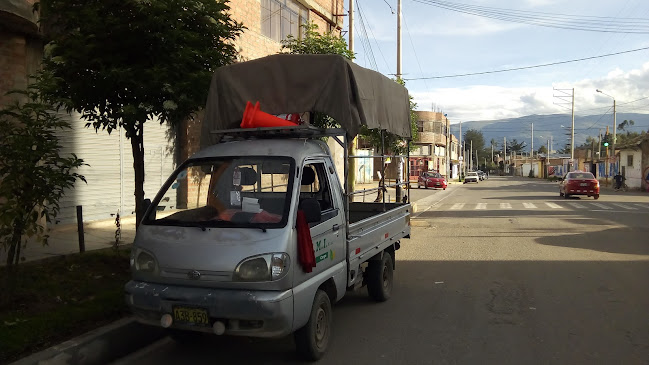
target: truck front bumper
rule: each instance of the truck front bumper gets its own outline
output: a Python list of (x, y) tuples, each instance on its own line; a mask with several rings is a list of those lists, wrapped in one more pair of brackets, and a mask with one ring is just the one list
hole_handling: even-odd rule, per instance
[[(260, 291), (217, 289), (176, 286), (149, 283), (137, 281), (129, 281), (125, 287), (125, 299), (138, 321), (150, 325), (161, 326), (161, 317), (165, 314), (173, 315), (173, 307), (177, 306), (207, 309), (210, 325), (217, 321), (225, 323), (225, 334), (256, 337), (280, 337), (291, 333), (293, 322), (293, 295), (292, 290), (280, 291)], [(213, 331), (211, 326), (197, 326), (174, 321), (170, 328), (207, 332)]]

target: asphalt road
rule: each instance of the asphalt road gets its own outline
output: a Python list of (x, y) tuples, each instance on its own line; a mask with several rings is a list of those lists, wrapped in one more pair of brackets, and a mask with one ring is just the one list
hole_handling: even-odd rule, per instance
[[(487, 181), (469, 185), (452, 185), (446, 190), (415, 192), (419, 210), (413, 221), (412, 239), (403, 241), (397, 256), (393, 297), (380, 305), (369, 300), (365, 290), (349, 293), (334, 308), (334, 336), (322, 364), (649, 364), (649, 194), (603, 192), (598, 201), (588, 198), (559, 199), (557, 184), (523, 178), (493, 177)], [(182, 347), (167, 338), (122, 362), (136, 364), (279, 364), (300, 363), (295, 354), (292, 337), (276, 340), (266, 340), (209, 336), (194, 346)]]

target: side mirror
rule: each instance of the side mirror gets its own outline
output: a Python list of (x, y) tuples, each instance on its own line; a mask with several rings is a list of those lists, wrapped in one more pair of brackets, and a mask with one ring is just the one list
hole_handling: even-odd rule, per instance
[(316, 199), (312, 198), (307, 198), (300, 201), (299, 205), (299, 209), (304, 212), (307, 223), (312, 223), (321, 221), (321, 210), (320, 205)]

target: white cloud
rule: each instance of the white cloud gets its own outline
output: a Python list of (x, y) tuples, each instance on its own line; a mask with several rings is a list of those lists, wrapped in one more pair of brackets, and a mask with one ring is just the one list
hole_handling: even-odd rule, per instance
[(612, 99), (595, 91), (599, 89), (616, 98), (619, 112), (649, 113), (649, 99), (645, 99), (640, 102), (631, 103), (639, 99), (649, 97), (649, 61), (637, 69), (626, 71), (616, 69), (603, 78), (581, 80), (574, 83), (559, 83), (530, 87), (504, 87), (479, 85), (461, 88), (441, 88), (428, 92), (411, 92), (420, 110), (432, 110), (432, 104), (441, 105), (452, 121), (465, 121), (488, 120), (519, 117), (524, 115), (564, 113), (566, 109), (554, 104), (560, 101), (554, 96), (553, 88), (564, 89), (575, 89), (575, 111), (577, 115), (606, 113), (612, 104)]

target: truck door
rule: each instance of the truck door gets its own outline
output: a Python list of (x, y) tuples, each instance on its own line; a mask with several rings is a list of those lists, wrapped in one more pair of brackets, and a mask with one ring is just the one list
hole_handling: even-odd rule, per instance
[(321, 221), (310, 223), (316, 261), (316, 267), (313, 272), (317, 273), (345, 259), (346, 253), (344, 247), (345, 239), (343, 219), (345, 215), (341, 204), (334, 194), (333, 183), (333, 174), (329, 174), (324, 160), (308, 160), (305, 165), (302, 176), (300, 195), (300, 199), (313, 198), (317, 200), (321, 209)]

